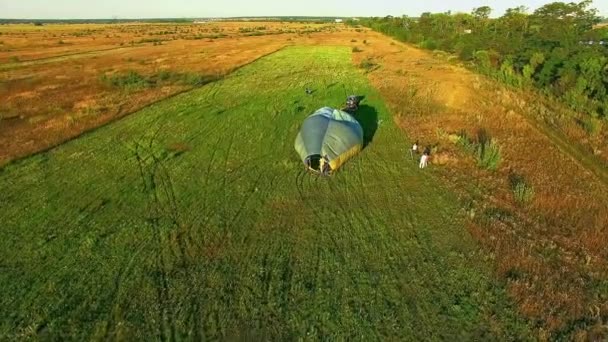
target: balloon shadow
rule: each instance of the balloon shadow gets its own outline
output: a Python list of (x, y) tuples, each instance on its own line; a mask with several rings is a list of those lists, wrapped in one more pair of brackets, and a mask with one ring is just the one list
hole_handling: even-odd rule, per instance
[(368, 105), (360, 105), (354, 117), (359, 122), (363, 129), (364, 137), (364, 141), (363, 148), (365, 148), (372, 142), (376, 132), (378, 128), (378, 113), (375, 108)]

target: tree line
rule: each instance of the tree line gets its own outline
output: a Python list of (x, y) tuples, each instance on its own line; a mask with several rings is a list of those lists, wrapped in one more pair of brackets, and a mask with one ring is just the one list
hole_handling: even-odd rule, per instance
[(544, 5), (531, 13), (523, 6), (509, 9), (500, 18), (491, 18), (492, 9), (487, 6), (476, 8), (470, 13), (424, 13), (418, 18), (404, 17), (365, 18), (351, 24), (361, 24), (405, 42), (413, 43), (427, 49), (438, 49), (456, 54), (463, 60), (471, 63), (484, 73), (494, 76), (513, 86), (533, 86), (560, 98), (575, 110), (586, 113), (596, 118), (608, 119), (608, 27), (596, 27), (602, 20), (598, 15), (598, 10), (591, 8), (592, 0), (586, 0), (579, 3), (554, 2)]

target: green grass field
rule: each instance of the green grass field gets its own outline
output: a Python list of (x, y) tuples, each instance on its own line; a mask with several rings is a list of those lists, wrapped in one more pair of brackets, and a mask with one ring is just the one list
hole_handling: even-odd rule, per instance
[[(372, 340), (389, 338), (399, 340), (525, 339), (529, 334), (526, 323), (517, 318), (501, 284), (496, 282), (467, 232), (455, 196), (445, 191), (430, 170), (420, 171), (408, 155), (409, 142), (396, 127), (376, 91), (370, 87), (363, 72), (352, 65), (349, 48), (299, 47), (284, 49), (239, 70), (223, 80), (159, 103), (54, 149), (7, 166), (0, 173), (0, 338), (165, 340), (239, 338), (246, 340), (339, 339)], [(339, 106), (350, 92), (365, 95), (362, 120), (370, 142), (366, 149), (329, 179), (306, 174), (292, 146), (300, 124), (311, 112), (324, 105)], [(317, 90), (306, 96), (305, 86)]]

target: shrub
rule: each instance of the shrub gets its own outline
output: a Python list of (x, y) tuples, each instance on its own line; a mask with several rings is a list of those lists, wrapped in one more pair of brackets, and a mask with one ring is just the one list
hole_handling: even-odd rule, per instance
[(514, 196), (517, 202), (521, 204), (526, 204), (532, 201), (533, 198), (535, 193), (533, 187), (524, 183), (520, 183), (513, 189)]
[(490, 54), (489, 55), (488, 51), (485, 51), (481, 50), (483, 51), (476, 51), (473, 55), (473, 59), (482, 71), (486, 72), (490, 70), (492, 65), (491, 63)]
[(501, 160), (500, 146), (493, 140), (488, 140), (487, 142), (479, 144), (477, 149), (476, 158), (477, 156), (478, 165), (482, 168), (489, 170), (496, 170), (500, 164)]
[(438, 44), (435, 40), (431, 39), (427, 39), (423, 41), (422, 42), (420, 45), (422, 48), (431, 50), (435, 50), (438, 48)]
[(363, 69), (367, 70), (369, 72), (375, 70), (378, 66), (378, 64), (374, 62), (371, 58), (366, 58), (361, 62), (359, 66)]
[(352, 48), (352, 52), (355, 53), (362, 52), (363, 50), (355, 46), (355, 47)]
[(470, 45), (463, 44), (463, 45), (456, 49), (459, 51), (458, 54), (461, 59), (465, 61), (469, 61), (473, 59), (474, 57), (474, 48)]
[(137, 90), (149, 87), (153, 85), (150, 81), (136, 71), (131, 70), (124, 74), (116, 74), (108, 76), (109, 75), (103, 74), (101, 77), (101, 82), (108, 86), (115, 88), (119, 88), (123, 90)]
[(460, 131), (462, 132), (458, 133), (454, 139), (456, 144), (462, 148), (466, 151), (470, 153), (474, 153), (475, 152), (477, 148), (477, 144), (470, 139), (465, 131)]
[(190, 86), (195, 87), (199, 87), (219, 79), (218, 76), (207, 75), (203, 75), (195, 73), (182, 73), (164, 70), (159, 72), (159, 73), (152, 77), (155, 81), (155, 84), (160, 82), (165, 83), (171, 83)]
[(140, 39), (137, 43), (162, 43), (163, 40), (156, 38), (142, 38), (144, 39)]
[(535, 194), (533, 186), (527, 183), (523, 177), (517, 174), (511, 174), (509, 177), (514, 198), (516, 202), (520, 205), (524, 205), (530, 203), (533, 199)]
[(596, 136), (602, 130), (603, 124), (601, 120), (590, 116), (587, 116), (581, 119), (577, 119), (577, 123), (586, 131), (588, 135), (592, 136)]
[(19, 62), (20, 61), (18, 57), (16, 56), (11, 56), (9, 59), (10, 62), (15, 63)]
[(489, 207), (482, 212), (483, 216), (481, 217), (486, 221), (493, 221), (508, 222), (513, 220), (513, 215), (508, 209), (497, 207)]
[(207, 76), (199, 75), (201, 74), (190, 73), (186, 73), (179, 76), (179, 83), (181, 83), (185, 85), (189, 85), (194, 87), (198, 87), (206, 84), (212, 81), (213, 79)]
[(461, 131), (458, 135), (450, 135), (450, 140), (454, 141), (456, 145), (461, 147), (466, 151), (474, 155), (477, 161), (479, 167), (489, 170), (496, 170), (500, 164), (501, 160), (501, 156), (500, 147), (496, 140), (489, 138), (484, 130), (480, 130), (476, 141), (470, 138), (465, 131)]

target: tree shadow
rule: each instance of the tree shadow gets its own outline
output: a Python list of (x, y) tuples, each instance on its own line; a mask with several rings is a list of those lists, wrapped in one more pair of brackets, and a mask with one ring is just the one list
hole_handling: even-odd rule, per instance
[(368, 105), (360, 105), (354, 117), (359, 122), (363, 129), (364, 137), (364, 141), (363, 148), (365, 148), (372, 142), (378, 127), (378, 113), (375, 108)]

